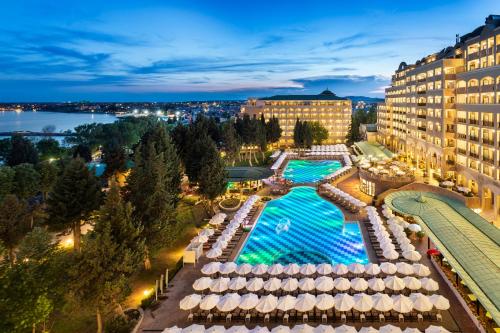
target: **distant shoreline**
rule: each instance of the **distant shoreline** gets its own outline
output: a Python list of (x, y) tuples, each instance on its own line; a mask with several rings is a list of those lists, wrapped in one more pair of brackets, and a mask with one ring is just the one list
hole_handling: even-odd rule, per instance
[(20, 110), (22, 111), (11, 109), (7, 109), (9, 110), (0, 110), (0, 112), (46, 112), (65, 113), (69, 113), (94, 114), (107, 114), (117, 116), (115, 115), (120, 114), (124, 112), (101, 111), (87, 111), (77, 110), (73, 111), (67, 110)]

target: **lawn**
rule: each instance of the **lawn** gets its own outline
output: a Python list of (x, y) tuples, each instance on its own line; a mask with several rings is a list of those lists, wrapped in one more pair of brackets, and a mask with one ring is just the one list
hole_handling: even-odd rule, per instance
[[(183, 250), (197, 233), (200, 226), (204, 223), (204, 219), (208, 218), (205, 208), (202, 204), (194, 205), (195, 200), (192, 197), (180, 200), (177, 209), (177, 221), (182, 227), (179, 231), (179, 235), (177, 241), (173, 244), (160, 250), (151, 260), (152, 268), (150, 271), (141, 270), (134, 278), (131, 284), (133, 292), (129, 297), (124, 308), (133, 307), (138, 307), (141, 301), (144, 297), (144, 290), (154, 288), (155, 280), (160, 278), (160, 274), (165, 273), (166, 268), (173, 269), (178, 261), (182, 256)], [(61, 315), (57, 316), (51, 331), (55, 333), (77, 332), (82, 333), (92, 333), (96, 331), (95, 316), (93, 309), (87, 309), (80, 304), (75, 308), (67, 307)]]

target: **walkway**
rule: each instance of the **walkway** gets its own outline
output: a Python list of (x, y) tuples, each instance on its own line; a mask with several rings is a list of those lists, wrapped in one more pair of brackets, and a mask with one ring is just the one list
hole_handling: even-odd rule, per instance
[(489, 311), (496, 322), (500, 322), (500, 290), (497, 284), (500, 277), (500, 230), (493, 226), (459, 202), (450, 199), (437, 194), (412, 191), (402, 191), (389, 194), (384, 201), (390, 208), (404, 215), (413, 215), (459, 275), (467, 284), (469, 288), (476, 296), (484, 307)]

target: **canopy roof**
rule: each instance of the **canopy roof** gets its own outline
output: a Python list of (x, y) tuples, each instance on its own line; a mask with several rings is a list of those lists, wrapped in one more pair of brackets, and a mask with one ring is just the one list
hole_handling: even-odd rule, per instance
[[(401, 214), (413, 216), (427, 233), (452, 266), (485, 308), (489, 311), (496, 322), (500, 324), (500, 289), (497, 284), (500, 277), (500, 230), (458, 201), (435, 193), (411, 191), (400, 191), (389, 194), (385, 199), (385, 203), (393, 210)], [(419, 200), (422, 196), (427, 200)]]
[(387, 158), (391, 158), (395, 155), (394, 154), (384, 146), (377, 143), (372, 143), (365, 141), (361, 141), (363, 142), (358, 142), (354, 144), (360, 149), (363, 155), (371, 155), (374, 157), (381, 158), (379, 159)]
[(284, 100), (282, 101), (291, 100), (347, 100), (347, 98), (343, 98), (339, 97), (329, 90), (327, 88), (326, 90), (319, 94), (315, 95), (277, 95), (269, 97), (264, 97), (259, 99), (262, 100)]
[(267, 178), (273, 175), (273, 172), (269, 168), (261, 167), (226, 167), (227, 177), (227, 181), (232, 182), (242, 182), (252, 180), (259, 180)]

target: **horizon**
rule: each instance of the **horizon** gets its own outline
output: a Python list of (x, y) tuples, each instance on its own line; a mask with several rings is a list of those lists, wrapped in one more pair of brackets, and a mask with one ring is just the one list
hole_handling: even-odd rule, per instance
[(272, 2), (233, 3), (226, 1), (171, 1), (167, 4), (161, 1), (103, 3), (93, 0), (68, 6), (62, 1), (29, 1), (5, 4), (0, 17), (4, 23), (0, 35), (3, 53), (0, 57), (0, 103), (59, 103), (68, 101), (115, 102), (132, 102), (233, 101), (282, 94), (317, 94), (327, 87), (339, 96), (358, 96), (382, 98), (391, 75), (401, 62), (411, 63), (455, 43), (455, 34), (463, 35), (483, 24), (486, 16), (500, 12), (500, 3), (491, 0), (469, 1), (432, 1), (416, 4), (362, 1), (360, 6), (313, 1), (306, 5), (301, 2)]

